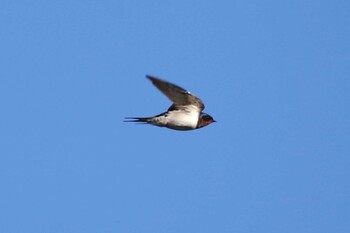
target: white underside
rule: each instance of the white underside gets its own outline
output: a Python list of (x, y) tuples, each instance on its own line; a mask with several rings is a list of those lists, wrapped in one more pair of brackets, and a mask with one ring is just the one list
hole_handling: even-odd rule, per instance
[(194, 108), (189, 108), (185, 110), (174, 110), (169, 112), (164, 115), (157, 117), (152, 120), (152, 124), (159, 126), (167, 127), (172, 129), (183, 130), (189, 130), (197, 128), (199, 113), (198, 109), (193, 107)]

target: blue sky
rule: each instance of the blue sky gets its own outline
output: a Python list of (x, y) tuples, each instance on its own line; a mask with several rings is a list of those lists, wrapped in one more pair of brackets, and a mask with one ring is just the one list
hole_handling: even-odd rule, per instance
[[(350, 232), (350, 160), (349, 155), (350, 103), (350, 32), (349, 1), (257, 1), (96, 1), (5, 1), (0, 2), (0, 143), (0, 233), (45, 232), (83, 233), (96, 232), (151, 233), (208, 232), (232, 233)], [(182, 86), (202, 98), (206, 105), (206, 111), (219, 122), (199, 130), (184, 132), (123, 122), (124, 116), (151, 116), (162, 112), (172, 104), (145, 78), (145, 74), (152, 74)]]

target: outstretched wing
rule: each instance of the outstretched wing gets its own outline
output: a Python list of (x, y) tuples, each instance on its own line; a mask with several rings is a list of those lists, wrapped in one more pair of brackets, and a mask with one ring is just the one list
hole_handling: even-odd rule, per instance
[(186, 90), (176, 85), (157, 78), (149, 75), (146, 75), (147, 78), (151, 80), (154, 85), (165, 95), (173, 102), (173, 105), (168, 109), (177, 108), (180, 106), (192, 105), (197, 107), (198, 108), (199, 108), (201, 112), (205, 107), (204, 103), (201, 100), (201, 99), (192, 94)]

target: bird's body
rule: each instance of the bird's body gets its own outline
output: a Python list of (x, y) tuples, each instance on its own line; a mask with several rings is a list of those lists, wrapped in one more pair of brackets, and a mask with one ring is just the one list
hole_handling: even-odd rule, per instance
[(163, 127), (167, 127), (171, 129), (182, 130), (187, 130), (196, 129), (198, 124), (199, 113), (197, 109), (190, 110), (189, 108), (189, 111), (181, 110), (176, 110), (168, 111), (153, 117), (137, 118), (132, 118), (137, 122), (144, 122)]
[(178, 86), (154, 77), (146, 75), (146, 77), (150, 79), (155, 86), (173, 102), (168, 111), (152, 117), (132, 117), (126, 118), (128, 122), (141, 122), (151, 124), (156, 126), (165, 127), (176, 130), (191, 130), (203, 127), (212, 123), (216, 121), (208, 114), (201, 112), (205, 107), (203, 103), (199, 98), (182, 88)]

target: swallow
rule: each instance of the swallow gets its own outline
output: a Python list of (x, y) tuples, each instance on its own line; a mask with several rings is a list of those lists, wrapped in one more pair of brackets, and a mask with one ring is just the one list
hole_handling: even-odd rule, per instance
[(176, 85), (171, 83), (149, 75), (145, 76), (152, 82), (154, 86), (158, 88), (166, 97), (172, 101), (172, 105), (168, 109), (167, 111), (152, 117), (126, 117), (124, 122), (136, 122), (149, 124), (161, 127), (164, 127), (175, 130), (192, 130), (201, 128), (206, 126), (212, 123), (216, 122), (213, 117), (206, 113), (202, 112), (204, 110), (205, 106), (201, 99), (196, 96), (192, 94), (188, 91)]

